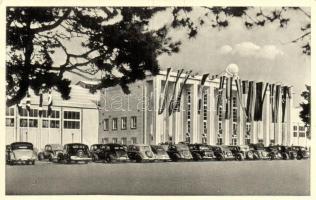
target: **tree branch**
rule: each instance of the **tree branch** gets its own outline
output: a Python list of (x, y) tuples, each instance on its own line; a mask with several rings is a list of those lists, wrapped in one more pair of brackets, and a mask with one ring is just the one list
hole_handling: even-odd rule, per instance
[(37, 33), (47, 31), (53, 29), (57, 27), (68, 17), (71, 12), (72, 9), (68, 8), (65, 12), (63, 16), (58, 19), (55, 23), (48, 25), (33, 29), (32, 28), (32, 32), (36, 34)]

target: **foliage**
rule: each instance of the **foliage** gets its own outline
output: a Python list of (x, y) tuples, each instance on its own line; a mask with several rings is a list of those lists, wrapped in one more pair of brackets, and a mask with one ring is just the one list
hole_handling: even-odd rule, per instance
[(307, 137), (310, 138), (311, 138), (310, 128), (311, 112), (311, 92), (311, 86), (306, 85), (306, 91), (303, 91), (301, 95), (304, 98), (305, 102), (300, 103), (300, 105), (302, 109), (300, 112), (300, 117), (305, 124), (305, 127), (307, 127)]

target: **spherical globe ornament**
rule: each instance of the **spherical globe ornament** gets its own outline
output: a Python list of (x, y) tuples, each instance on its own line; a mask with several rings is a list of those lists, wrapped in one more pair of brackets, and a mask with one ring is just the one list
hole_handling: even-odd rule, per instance
[(237, 65), (233, 63), (231, 64), (229, 64), (226, 69), (226, 71), (229, 75), (236, 76), (238, 75), (239, 69), (238, 65)]

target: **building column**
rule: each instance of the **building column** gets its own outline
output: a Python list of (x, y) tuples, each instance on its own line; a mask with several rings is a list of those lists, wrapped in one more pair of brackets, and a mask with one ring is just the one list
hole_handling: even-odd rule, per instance
[(211, 145), (215, 145), (216, 143), (216, 131), (215, 118), (217, 117), (216, 112), (215, 98), (214, 91), (214, 87), (212, 86), (210, 86), (209, 89), (208, 102), (209, 100), (208, 107), (208, 125), (209, 129), (207, 139), (207, 144)]
[(290, 94), (292, 98), (288, 98), (287, 107), (287, 119), (286, 117), (287, 123), (287, 145), (292, 145), (293, 141), (292, 143), (292, 132), (293, 128), (291, 116), (292, 116), (293, 102), (293, 94), (291, 88), (290, 89)]
[(258, 130), (257, 132), (258, 128), (258, 123), (254, 121), (252, 121), (251, 124), (251, 131), (252, 129), (251, 134), (251, 143), (258, 143)]
[(192, 86), (193, 90), (192, 91), (192, 104), (191, 102), (192, 110), (192, 143), (198, 143), (199, 133), (199, 122), (198, 107), (198, 86), (195, 82)]
[(157, 144), (161, 142), (161, 135), (163, 131), (162, 129), (163, 127), (163, 114), (159, 115), (158, 114), (159, 107), (159, 103), (161, 91), (161, 80), (159, 76), (157, 76), (153, 78), (153, 98), (154, 102), (153, 111), (153, 130), (152, 134), (153, 138), (153, 141), (151, 141), (151, 136), (149, 137), (149, 141), (150, 145), (152, 143)]
[(263, 141), (265, 146), (268, 146), (270, 143), (270, 110), (271, 112), (270, 105), (270, 99), (268, 97), (271, 95), (267, 91), (265, 99), (263, 103)]
[(282, 144), (282, 111), (281, 113), (282, 108), (280, 107), (282, 107), (281, 100), (281, 96), (280, 94), (279, 101), (279, 109), (275, 112), (277, 112), (278, 118), (277, 122), (275, 124), (275, 144)]
[(238, 134), (238, 139), (237, 144), (242, 145), (244, 144), (244, 136), (245, 130), (244, 132), (245, 123), (246, 119), (245, 121), (245, 115), (244, 111), (242, 107), (242, 102), (238, 101), (241, 99), (237, 98), (238, 104), (239, 120), (238, 129), (240, 130), (236, 133)]

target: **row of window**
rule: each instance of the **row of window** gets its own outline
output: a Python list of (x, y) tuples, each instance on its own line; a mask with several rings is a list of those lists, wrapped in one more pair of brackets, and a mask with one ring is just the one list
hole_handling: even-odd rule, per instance
[[(122, 137), (119, 143), (118, 139), (119, 138), (112, 138), (110, 142), (109, 139), (110, 138), (103, 138), (101, 139), (103, 144), (114, 143), (118, 143), (125, 145), (127, 145), (127, 139), (126, 137)], [(130, 139), (131, 144), (137, 144), (137, 138), (135, 137), (131, 137), (131, 141)]]
[[(132, 129), (136, 129), (137, 127), (137, 117), (135, 116), (131, 116), (130, 121), (130, 128)], [(127, 128), (127, 117), (121, 117), (121, 130), (126, 130)], [(118, 130), (118, 118), (112, 118), (112, 130)], [(108, 131), (109, 129), (109, 119), (104, 119), (103, 122), (103, 129), (104, 131)]]
[[(38, 119), (20, 119), (20, 127), (28, 127), (37, 128), (38, 126)], [(60, 120), (47, 120), (43, 119), (42, 122), (42, 128), (60, 128)], [(67, 129), (80, 129), (80, 121), (66, 120), (64, 120), (64, 128)], [(14, 127), (14, 118), (6, 118), (6, 126), (10, 127)]]
[[(29, 114), (27, 110), (28, 109), (22, 108), (21, 111), (21, 117), (38, 117), (39, 115), (39, 110), (37, 109), (30, 109)], [(64, 111), (64, 119), (75, 119), (80, 120), (80, 112), (70, 111)], [(54, 110), (52, 110), (50, 116), (48, 116), (48, 112), (47, 110), (43, 110), (41, 111), (42, 115), (42, 118), (46, 118), (50, 117), (51, 118), (60, 118), (60, 111)], [(6, 116), (9, 117), (13, 117), (14, 115), (14, 108), (8, 108), (7, 106), (6, 111)]]

